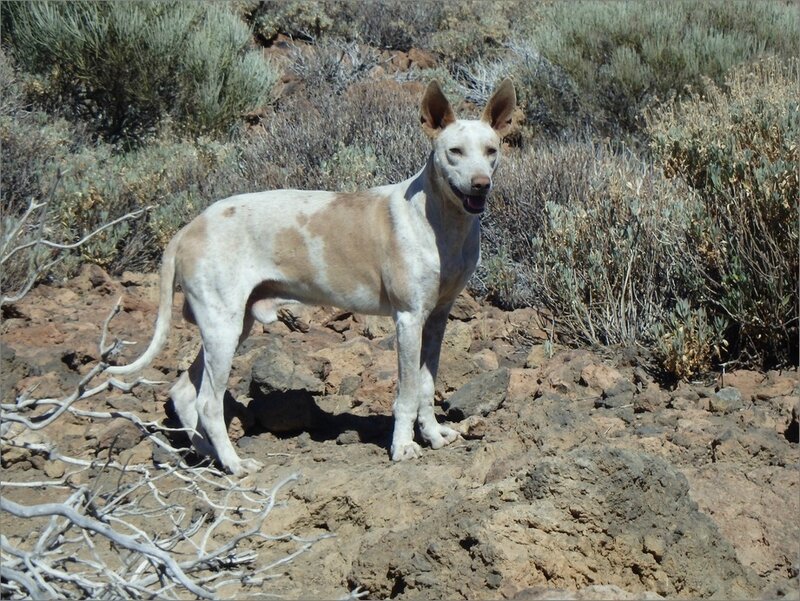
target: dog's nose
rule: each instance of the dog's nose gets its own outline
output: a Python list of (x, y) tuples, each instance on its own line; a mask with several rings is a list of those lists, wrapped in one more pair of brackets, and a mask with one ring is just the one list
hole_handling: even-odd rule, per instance
[(473, 192), (479, 193), (483, 193), (488, 192), (491, 185), (491, 180), (489, 176), (483, 175), (472, 176), (471, 183), (471, 188)]

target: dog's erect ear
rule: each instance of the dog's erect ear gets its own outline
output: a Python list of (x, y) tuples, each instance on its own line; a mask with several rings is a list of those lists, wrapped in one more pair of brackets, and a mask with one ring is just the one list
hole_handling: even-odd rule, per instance
[(510, 128), (512, 121), (512, 117), (516, 104), (516, 96), (514, 87), (512, 81), (507, 78), (502, 81), (493, 94), (485, 108), (482, 115), (481, 120), (487, 123), (502, 137)]
[(455, 116), (448, 100), (444, 95), (438, 82), (434, 80), (429, 83), (421, 103), (421, 121), (422, 127), (428, 137), (434, 138), (448, 125), (456, 120)]

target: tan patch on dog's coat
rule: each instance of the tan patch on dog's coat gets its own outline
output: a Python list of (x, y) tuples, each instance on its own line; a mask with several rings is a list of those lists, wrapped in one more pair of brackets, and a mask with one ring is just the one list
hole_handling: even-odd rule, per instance
[(182, 278), (191, 279), (197, 271), (197, 263), (199, 258), (203, 256), (203, 252), (207, 243), (207, 238), (208, 228), (207, 219), (202, 213), (182, 229), (179, 234), (181, 237), (180, 242), (179, 251), (176, 255), (176, 265), (178, 272)]
[(291, 226), (278, 231), (275, 238), (273, 257), (274, 264), (285, 280), (297, 282), (307, 286), (313, 282), (314, 269), (306, 242), (300, 230)]
[(337, 194), (334, 200), (324, 208), (311, 216), (307, 228), (310, 235), (323, 241), (323, 260), (326, 267), (326, 279), (335, 293), (345, 295), (360, 287), (381, 293), (381, 277), (386, 251), (385, 245), (391, 238), (389, 203), (387, 197), (367, 192)]

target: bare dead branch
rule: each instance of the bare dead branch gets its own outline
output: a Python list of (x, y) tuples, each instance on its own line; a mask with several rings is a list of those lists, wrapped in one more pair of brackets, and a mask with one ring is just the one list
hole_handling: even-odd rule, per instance
[[(47, 222), (47, 213), (63, 176), (60, 170), (48, 194), (47, 199), (41, 202), (31, 199), (25, 212), (4, 232), (0, 236), (0, 268), (21, 253), (26, 251), (30, 252), (25, 280), (16, 292), (0, 296), (0, 306), (19, 301), (27, 295), (35, 283), (64, 257), (64, 251), (74, 250), (81, 247), (98, 234), (122, 222), (140, 217), (155, 207), (149, 206), (130, 212), (100, 226), (73, 243), (62, 243), (50, 240), (45, 237), (44, 227)], [(36, 250), (40, 248), (48, 249), (56, 255), (42, 264), (38, 263)], [(20, 238), (30, 238), (23, 242), (19, 242)]]
[[(279, 576), (270, 572), (289, 563), (331, 533), (307, 539), (290, 532), (268, 534), (264, 528), (282, 490), (300, 477), (293, 473), (274, 484), (269, 490), (246, 485), (210, 466), (189, 466), (182, 456), (186, 453), (170, 445), (161, 433), (186, 429), (170, 429), (125, 411), (94, 411), (76, 407), (77, 401), (94, 398), (111, 389), (129, 392), (137, 386), (159, 384), (142, 378), (129, 382), (109, 378), (91, 387), (90, 382), (105, 372), (107, 356), (120, 344), (105, 345), (109, 322), (119, 311), (119, 303), (105, 321), (99, 343), (101, 362), (94, 366), (64, 398), (35, 398), (33, 390), (27, 390), (11, 403), (0, 404), (0, 429), (4, 457), (10, 448), (68, 465), (60, 479), (18, 482), (0, 481), (5, 493), (0, 500), (0, 510), (20, 520), (30, 520), (34, 535), (12, 539), (0, 535), (0, 595), (6, 598), (183, 598), (187, 593), (199, 598), (217, 598), (221, 587), (236, 584), (249, 587)], [(64, 413), (97, 422), (121, 417), (136, 425), (151, 444), (165, 451), (165, 459), (155, 464), (120, 463), (112, 449), (103, 457), (69, 455), (47, 438), (48, 427), (55, 427)], [(58, 500), (29, 506), (10, 497), (32, 487), (47, 487)], [(276, 548), (292, 547), (266, 563), (258, 563), (258, 549), (265, 545)], [(28, 431), (40, 431), (33, 439), (19, 435)]]

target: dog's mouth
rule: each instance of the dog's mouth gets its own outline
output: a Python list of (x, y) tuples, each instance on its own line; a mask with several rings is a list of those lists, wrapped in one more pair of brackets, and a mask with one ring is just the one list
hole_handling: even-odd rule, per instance
[(483, 194), (473, 195), (463, 194), (454, 184), (448, 180), (449, 185), (452, 191), (455, 195), (461, 201), (464, 208), (468, 213), (475, 214), (479, 214), (483, 213), (485, 209), (488, 192)]

